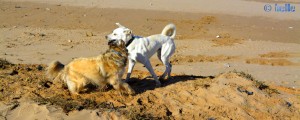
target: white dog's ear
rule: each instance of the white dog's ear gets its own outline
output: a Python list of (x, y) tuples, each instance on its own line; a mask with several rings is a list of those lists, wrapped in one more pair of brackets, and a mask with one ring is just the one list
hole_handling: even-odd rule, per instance
[(123, 32), (128, 35), (132, 34), (132, 31), (129, 29), (127, 29)]
[(115, 24), (119, 27), (123, 27), (126, 28), (124, 26), (119, 23), (117, 23)]

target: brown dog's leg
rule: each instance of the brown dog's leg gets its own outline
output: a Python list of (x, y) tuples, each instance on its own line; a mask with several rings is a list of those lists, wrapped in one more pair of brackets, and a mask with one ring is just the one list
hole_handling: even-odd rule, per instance
[(71, 94), (79, 94), (78, 89), (77, 91), (77, 86), (79, 85), (75, 84), (77, 83), (71, 80), (67, 80), (67, 85), (69, 90)]
[(121, 83), (122, 88), (127, 91), (128, 94), (133, 95), (135, 94), (135, 92), (127, 83), (120, 81)]
[(129, 85), (126, 83), (122, 82), (120, 77), (118, 76), (113, 76), (111, 77), (110, 77), (108, 81), (109, 81), (109, 82), (114, 88), (115, 89), (121, 92), (124, 92), (121, 90), (125, 90), (128, 94), (133, 94), (135, 93), (133, 89), (131, 89)]
[(67, 84), (68, 88), (72, 95), (73, 94), (79, 94), (79, 93), (83, 88), (85, 84), (84, 84), (86, 81), (84, 77), (80, 75), (76, 74), (71, 74), (73, 73), (69, 74), (68, 78), (67, 79)]

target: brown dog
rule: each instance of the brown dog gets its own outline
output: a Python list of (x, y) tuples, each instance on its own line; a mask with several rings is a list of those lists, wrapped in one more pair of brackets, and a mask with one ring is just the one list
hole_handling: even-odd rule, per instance
[(77, 94), (89, 83), (91, 83), (102, 87), (108, 83), (112, 85), (116, 90), (123, 90), (130, 94), (135, 94), (134, 90), (126, 83), (121, 80), (127, 62), (128, 52), (125, 46), (125, 43), (121, 40), (114, 40), (108, 43), (110, 48), (104, 53), (96, 57), (86, 58), (78, 58), (74, 60), (65, 66), (59, 62), (55, 61), (50, 64), (47, 69), (47, 74), (50, 79), (54, 79), (54, 81), (60, 80), (64, 81), (67, 85), (69, 90), (72, 94)]

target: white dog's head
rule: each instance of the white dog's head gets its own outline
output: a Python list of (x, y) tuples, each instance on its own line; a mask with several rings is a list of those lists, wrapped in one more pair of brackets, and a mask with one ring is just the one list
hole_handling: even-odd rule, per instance
[(114, 30), (113, 31), (111, 34), (105, 36), (108, 41), (114, 40), (116, 39), (120, 39), (124, 41), (125, 43), (126, 44), (127, 44), (129, 40), (133, 37), (132, 31), (128, 28), (124, 26), (119, 23), (117, 23), (115, 24), (119, 27)]

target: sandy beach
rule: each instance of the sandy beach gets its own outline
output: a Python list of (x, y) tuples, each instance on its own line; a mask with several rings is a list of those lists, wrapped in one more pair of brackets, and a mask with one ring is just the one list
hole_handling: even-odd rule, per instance
[[(120, 1), (115, 0), (1, 0), (0, 7), (0, 119), (16, 120), (21, 119), (118, 119), (255, 119), (300, 119), (300, 12), (299, 13), (300, 4), (295, 0), (268, 1), (262, 0), (190, 0), (185, 1), (159, 0), (124, 0)], [(65, 64), (78, 57), (87, 57), (99, 55), (107, 50), (108, 46), (104, 36), (108, 34), (116, 27), (116, 21), (133, 30), (134, 34), (144, 36), (160, 33), (164, 26), (171, 22), (177, 26), (176, 45), (176, 51), (171, 60), (173, 67), (171, 80), (165, 80), (161, 88), (154, 88), (154, 83), (147, 70), (142, 64), (137, 64), (132, 77), (136, 81), (129, 84), (138, 94), (133, 96), (122, 95), (110, 87), (105, 90), (96, 89), (88, 93), (84, 93), (76, 98), (72, 98), (66, 88), (54, 85), (51, 81), (46, 78), (45, 69), (48, 63), (54, 60), (58, 60)], [(274, 11), (266, 12), (263, 7), (270, 4), (274, 10), (275, 4), (283, 5), (288, 3), (296, 7), (296, 12), (278, 12)], [(161, 75), (165, 68), (154, 55), (150, 60), (157, 74)]]

